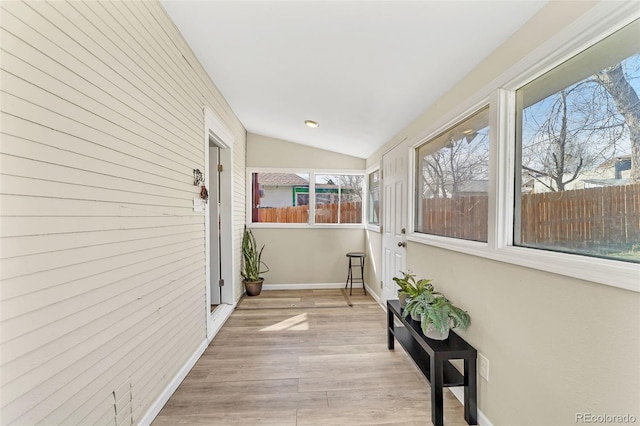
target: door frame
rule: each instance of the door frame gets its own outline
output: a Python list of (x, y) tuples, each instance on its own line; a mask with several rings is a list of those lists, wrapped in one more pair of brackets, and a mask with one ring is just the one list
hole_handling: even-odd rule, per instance
[[(208, 177), (209, 167), (209, 157), (210, 143), (220, 148), (220, 154), (219, 161), (224, 170), (219, 174), (220, 184), (220, 201), (221, 241), (220, 246), (221, 276), (226, 281), (221, 291), (221, 308), (230, 314), (235, 304), (234, 295), (234, 290), (236, 283), (233, 266), (235, 262), (235, 255), (233, 247), (233, 134), (224, 124), (221, 118), (211, 109), (205, 106), (203, 110), (204, 120), (204, 154), (205, 166), (204, 175)], [(205, 206), (205, 264), (206, 278), (205, 282), (206, 290), (206, 321), (207, 337), (210, 341), (221, 326), (220, 320), (224, 321), (228, 315), (219, 315), (218, 310), (211, 312), (211, 271), (210, 210), (208, 202)]]

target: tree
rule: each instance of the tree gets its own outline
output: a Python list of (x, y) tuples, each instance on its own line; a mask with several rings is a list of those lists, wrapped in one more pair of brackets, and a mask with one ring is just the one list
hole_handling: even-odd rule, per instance
[(631, 151), (632, 159), (632, 180), (638, 181), (640, 172), (640, 108), (636, 92), (625, 77), (623, 70), (623, 63), (633, 62), (628, 59), (584, 80), (564, 89), (529, 107), (524, 111), (523, 134), (522, 152), (522, 167), (525, 175), (533, 178), (552, 191), (562, 191), (584, 173), (591, 171), (615, 157)]
[(455, 138), (451, 138), (447, 145), (422, 159), (423, 179), (423, 197), (429, 198), (433, 197), (448, 198), (458, 193), (464, 183), (476, 180), (486, 180), (488, 176), (488, 136), (486, 128), (480, 132)]
[(625, 76), (622, 64), (619, 63), (602, 71), (594, 76), (594, 79), (598, 81), (607, 91), (616, 103), (618, 111), (624, 118), (626, 124), (629, 130), (629, 137), (631, 145), (631, 182), (640, 182), (640, 100), (637, 94)]

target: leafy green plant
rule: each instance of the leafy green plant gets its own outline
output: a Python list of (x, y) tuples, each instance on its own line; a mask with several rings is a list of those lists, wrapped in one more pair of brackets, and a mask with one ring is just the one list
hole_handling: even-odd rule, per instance
[[(245, 225), (242, 246), (242, 251), (243, 255), (241, 273), (242, 277), (247, 281), (257, 281), (260, 279), (260, 275), (269, 271), (269, 267), (261, 260), (262, 253), (265, 246), (263, 245), (259, 250), (254, 236), (251, 230), (246, 228)], [(262, 270), (263, 267), (267, 269)]]
[(404, 317), (411, 315), (415, 317), (419, 316), (423, 333), (427, 334), (427, 328), (431, 323), (439, 333), (446, 333), (447, 328), (457, 328), (466, 329), (472, 320), (467, 312), (456, 306), (442, 294), (436, 294), (428, 292), (424, 292), (408, 301), (403, 314)]
[(402, 278), (394, 277), (393, 279), (400, 288), (400, 294), (406, 294), (409, 298), (413, 298), (424, 292), (429, 292), (433, 294), (440, 294), (434, 291), (432, 283), (431, 285), (431, 280), (425, 279), (415, 280), (415, 276), (409, 272), (402, 272), (403, 276)]
[(400, 294), (406, 294), (408, 298), (406, 305), (403, 311), (403, 317), (412, 316), (412, 318), (420, 318), (422, 331), (426, 334), (428, 325), (433, 325), (434, 329), (443, 334), (446, 334), (448, 328), (457, 328), (466, 329), (470, 323), (470, 317), (468, 313), (456, 306), (440, 292), (436, 291), (431, 283), (431, 280), (423, 279), (416, 280), (415, 275), (408, 272), (403, 272), (403, 278), (394, 277), (393, 279), (400, 288)]

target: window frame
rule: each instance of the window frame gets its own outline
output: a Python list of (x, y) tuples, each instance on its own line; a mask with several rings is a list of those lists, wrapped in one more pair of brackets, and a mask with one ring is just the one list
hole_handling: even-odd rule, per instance
[[(466, 239), (458, 237), (454, 237), (431, 234), (416, 230), (416, 218), (417, 210), (418, 190), (423, 188), (418, 188), (418, 162), (419, 160), (416, 155), (418, 150), (443, 134), (452, 130), (468, 120), (486, 110), (488, 114), (488, 122), (489, 136), (488, 151), (489, 163), (488, 167), (489, 175), (491, 172), (491, 128), (492, 124), (491, 119), (491, 106), (488, 98), (469, 109), (459, 116), (450, 121), (445, 125), (438, 128), (436, 132), (433, 132), (419, 142), (412, 145), (412, 155), (409, 163), (412, 167), (410, 174), (412, 183), (410, 188), (413, 201), (411, 221), (412, 219), (411, 229), (413, 233), (434, 237), (437, 242), (440, 238), (449, 239), (453, 239), (478, 243), (486, 245), (488, 242)], [(488, 187), (488, 205), (491, 205), (491, 191)], [(489, 224), (490, 220), (487, 221), (487, 234), (489, 230)], [(433, 153), (438, 152), (441, 148), (434, 150)], [(487, 215), (490, 215), (490, 209), (488, 209)], [(490, 178), (487, 186), (491, 185)]]
[(614, 7), (605, 1), (595, 6), (574, 25), (564, 30), (561, 35), (551, 40), (522, 59), (467, 99), (466, 103), (453, 110), (408, 144), (411, 160), (409, 164), (416, 170), (416, 148), (481, 108), (483, 103), (488, 103), (490, 111), (489, 126), (490, 141), (488, 241), (484, 243), (424, 234), (415, 232), (416, 192), (416, 176), (409, 180), (410, 201), (408, 241), (433, 246), (480, 257), (633, 291), (640, 292), (640, 264), (618, 260), (514, 246), (513, 235), (516, 174), (515, 94), (516, 90), (600, 41), (640, 17), (640, 11), (630, 5)]
[[(357, 170), (298, 168), (267, 168), (251, 167), (246, 169), (245, 202), (246, 209), (245, 222), (247, 227), (252, 228), (266, 228), (317, 229), (338, 228), (361, 229), (365, 227), (366, 189), (366, 182), (363, 182), (363, 189), (362, 212), (361, 223), (315, 223), (315, 183), (316, 175), (359, 175), (363, 177), (363, 181), (366, 180), (366, 173), (361, 170)], [(309, 175), (309, 222), (305, 223), (286, 223), (264, 222), (252, 222), (252, 173), (303, 173)]]
[[(382, 198), (382, 172), (379, 161), (365, 170), (365, 186), (366, 202), (363, 206), (363, 210), (366, 204), (365, 220), (366, 228), (370, 231), (380, 233), (380, 223), (383, 199)], [(373, 224), (369, 222), (369, 217), (368, 213), (369, 205), (369, 176), (377, 171), (380, 175), (379, 182), (379, 189), (380, 191), (379, 196), (380, 198), (379, 203), (378, 220), (378, 224)]]

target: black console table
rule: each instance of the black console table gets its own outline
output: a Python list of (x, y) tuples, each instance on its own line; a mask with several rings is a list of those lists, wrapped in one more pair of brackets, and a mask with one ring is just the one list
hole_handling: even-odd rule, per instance
[[(477, 387), (476, 366), (477, 350), (451, 330), (448, 339), (441, 341), (426, 338), (423, 333), (419, 322), (403, 318), (398, 300), (387, 300), (388, 328), (388, 350), (394, 350), (394, 337), (411, 357), (422, 372), (431, 386), (432, 423), (436, 426), (443, 426), (443, 387), (464, 386), (464, 418), (469, 425), (477, 425)], [(448, 361), (452, 359), (464, 359), (464, 374), (462, 374)], [(394, 327), (394, 317), (399, 319), (404, 327)]]

